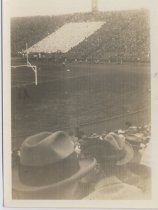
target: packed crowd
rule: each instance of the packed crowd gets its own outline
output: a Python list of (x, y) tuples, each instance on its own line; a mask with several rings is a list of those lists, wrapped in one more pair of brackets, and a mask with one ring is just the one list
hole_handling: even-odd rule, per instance
[[(88, 22), (68, 23), (64, 25), (56, 31), (28, 49), (28, 53), (32, 52), (39, 53), (41, 52), (48, 53), (60, 52), (65, 53), (72, 49), (72, 48), (80, 43), (85, 39), (88, 37), (101, 27), (104, 23), (105, 22), (100, 22), (96, 21), (98, 22)], [(64, 40), (63, 38), (64, 36)]]
[(150, 177), (150, 163), (149, 159), (150, 151), (150, 125), (138, 127), (132, 126), (130, 124), (127, 130), (104, 131), (101, 135), (94, 133), (92, 135), (88, 136), (77, 128), (73, 134), (73, 132), (67, 133), (62, 131), (58, 131), (54, 133), (44, 132), (37, 134), (26, 139), (22, 144), (20, 149), (16, 151), (17, 161), (13, 168), (13, 198), (20, 199), (74, 199), (97, 200), (129, 200), (150, 199)]
[[(29, 47), (37, 43), (44, 38), (49, 39), (50, 35), (65, 24), (83, 22), (86, 24), (88, 22), (104, 22), (105, 24), (99, 29), (89, 37), (81, 40), (77, 46), (73, 43), (74, 38), (69, 42), (64, 43), (65, 45), (69, 45), (69, 51), (61, 55), (65, 58), (70, 61), (103, 62), (107, 61), (110, 62), (117, 62), (121, 63), (125, 61), (142, 62), (146, 62), (150, 61), (150, 31), (149, 16), (147, 11), (141, 10), (134, 10), (133, 11), (103, 12), (79, 14), (60, 16), (49, 18), (33, 18), (29, 20), (25, 18), (21, 20), (17, 19), (13, 19), (11, 24), (12, 40), (12, 54), (16, 54), (17, 52), (25, 49), (25, 45), (27, 42)], [(71, 31), (70, 35), (80, 36), (81, 30), (76, 29)], [(60, 36), (63, 41), (66, 39), (65, 34), (60, 33)], [(52, 48), (55, 46), (47, 46)], [(47, 56), (55, 56), (50, 54)], [(44, 53), (45, 45), (43, 51)]]
[(124, 11), (122, 12), (114, 12), (110, 13), (105, 17), (103, 13), (96, 15), (95, 19), (100, 18), (100, 20), (104, 19), (105, 25), (101, 28), (94, 34), (90, 38), (85, 40), (77, 47), (72, 49), (69, 53), (69, 59), (73, 58), (77, 58), (79, 60), (87, 60), (91, 62), (95, 62), (95, 61), (99, 62), (106, 61), (110, 62), (135, 61), (141, 62), (142, 61), (149, 61), (150, 57), (149, 53), (150, 49), (149, 36), (149, 22), (147, 14), (143, 12), (130, 12), (128, 13)]

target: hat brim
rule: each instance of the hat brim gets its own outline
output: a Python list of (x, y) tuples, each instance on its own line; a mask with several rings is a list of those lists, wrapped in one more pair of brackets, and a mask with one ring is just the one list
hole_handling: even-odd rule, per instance
[(134, 152), (132, 146), (127, 142), (125, 142), (125, 155), (122, 159), (117, 161), (116, 164), (117, 165), (122, 165), (126, 164), (132, 160), (134, 156)]
[(57, 183), (44, 186), (36, 187), (38, 186), (29, 186), (22, 183), (19, 178), (18, 169), (16, 168), (13, 169), (12, 174), (12, 185), (13, 191), (20, 193), (38, 193), (36, 194), (41, 193), (46, 190), (48, 190), (46, 191), (54, 189), (61, 187), (70, 183), (72, 183), (77, 180), (78, 180), (84, 176), (94, 168), (96, 164), (96, 160), (93, 158), (89, 159), (87, 159), (81, 160), (79, 161), (80, 169), (77, 173), (72, 176)]

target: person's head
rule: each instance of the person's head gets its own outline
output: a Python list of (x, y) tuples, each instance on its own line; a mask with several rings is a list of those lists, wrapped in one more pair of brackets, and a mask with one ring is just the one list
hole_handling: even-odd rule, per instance
[(126, 128), (130, 128), (128, 127), (132, 126), (132, 122), (130, 121), (126, 121), (125, 124)]
[(87, 140), (87, 144), (85, 147), (86, 152), (90, 155), (96, 158), (97, 162), (101, 165), (101, 168), (106, 176), (114, 175), (118, 168), (120, 171), (122, 167), (123, 169), (125, 165), (130, 162), (133, 158), (134, 153), (132, 148), (130, 144), (129, 144), (117, 134), (111, 132), (107, 135), (105, 136), (103, 141), (100, 141), (96, 139), (91, 139)]
[(86, 136), (85, 132), (80, 129), (79, 127), (75, 127), (75, 136), (79, 138), (77, 139), (81, 139), (85, 137)]
[(141, 152), (146, 146), (146, 142), (144, 136), (143, 136), (140, 134), (136, 135), (138, 134), (126, 134), (126, 141), (130, 143), (134, 151), (134, 157), (132, 161), (133, 163), (140, 164), (141, 159), (142, 155), (142, 152)]
[(20, 151), (20, 155), (19, 168), (15, 168), (13, 172), (13, 194), (15, 198), (20, 197), (24, 199), (75, 199), (75, 191), (77, 187), (79, 180), (92, 170), (95, 166), (96, 162), (95, 159), (89, 158), (83, 160), (79, 160), (73, 146), (71, 142), (71, 137), (66, 133), (62, 131), (60, 131), (53, 133), (47, 132), (43, 132), (30, 137), (25, 140), (21, 146)]

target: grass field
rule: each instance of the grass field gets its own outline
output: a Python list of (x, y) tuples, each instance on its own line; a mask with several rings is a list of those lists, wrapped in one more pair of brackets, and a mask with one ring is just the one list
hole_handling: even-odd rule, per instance
[[(123, 128), (125, 124), (125, 121), (129, 120), (133, 122), (133, 124), (142, 124), (150, 122), (150, 64), (127, 63), (122, 65), (106, 63), (108, 64), (70, 64), (65, 67), (61, 65), (55, 65), (51, 62), (34, 61), (38, 68), (38, 86), (31, 84), (34, 80), (34, 75), (32, 71), (25, 68), (16, 69), (12, 69), (12, 136), (13, 148), (18, 147), (25, 138), (36, 133), (43, 131), (71, 130), (75, 127), (80, 126), (85, 133), (98, 132), (107, 129)], [(21, 64), (21, 61), (14, 59), (11, 65), (17, 65)], [(65, 70), (70, 69), (70, 71)]]

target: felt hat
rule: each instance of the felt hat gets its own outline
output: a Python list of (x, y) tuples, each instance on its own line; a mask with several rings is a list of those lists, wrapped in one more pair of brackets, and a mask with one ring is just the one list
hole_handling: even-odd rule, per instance
[(95, 157), (98, 162), (109, 162), (115, 165), (123, 165), (131, 161), (134, 155), (134, 152), (131, 145), (123, 139), (118, 135), (112, 132), (109, 133), (109, 134), (105, 136), (103, 141), (99, 141), (95, 139), (92, 141), (91, 139), (90, 142), (87, 138), (86, 143), (84, 150), (87, 153), (92, 156)]
[(70, 185), (78, 180), (91, 171), (95, 167), (96, 161), (92, 158), (81, 160), (78, 159), (71, 141), (71, 137), (66, 133), (62, 131), (59, 131), (54, 133), (47, 132), (43, 132), (32, 136), (26, 139), (21, 146), (20, 150), (20, 154), (18, 167), (13, 168), (13, 180), (13, 193), (14, 197), (18, 198), (27, 199), (41, 199), (45, 197), (49, 199), (50, 198), (54, 198), (58, 199), (62, 193), (62, 187), (64, 190), (64, 186)]

